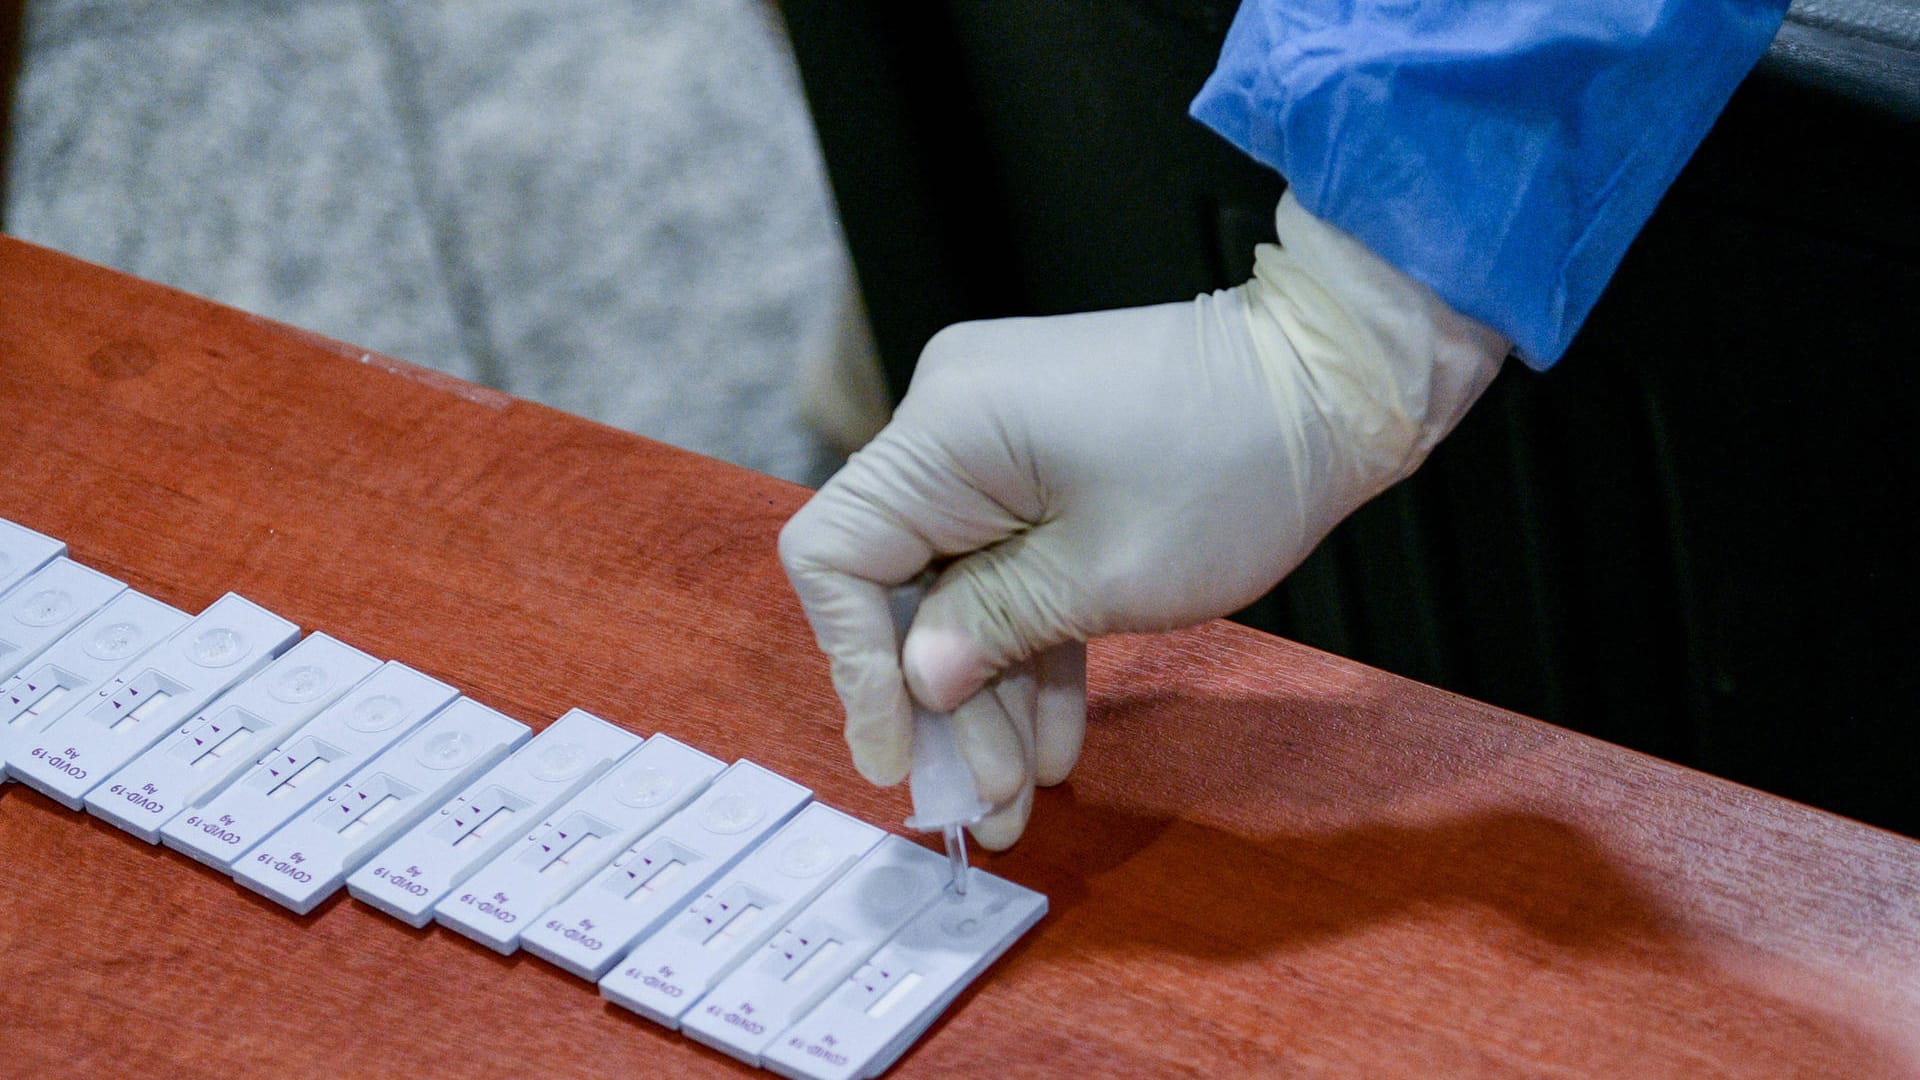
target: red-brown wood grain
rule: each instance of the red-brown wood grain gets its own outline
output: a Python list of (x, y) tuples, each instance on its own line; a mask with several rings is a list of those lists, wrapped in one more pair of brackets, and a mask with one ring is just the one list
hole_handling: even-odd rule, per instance
[[(1091, 663), (1093, 719), (1082, 764), (1068, 784), (1040, 795), (1028, 839), (987, 867), (1050, 895), (1054, 911), (905, 1058), (896, 1075), (1837, 1076), (1920, 1076), (1920, 844), (1222, 622), (1178, 634), (1098, 642)], [(383, 657), (404, 660), (537, 727), (576, 705), (641, 732), (664, 731), (724, 758), (750, 756), (864, 819), (891, 825), (906, 813), (903, 792), (868, 788), (847, 765), (828, 678), (774, 559), (774, 536), (802, 489), (0, 238), (0, 515), (69, 541), (73, 556), (191, 611), (232, 590)], [(0, 795), (0, 1076), (496, 1076), (737, 1075), (752, 1071), (603, 1002), (588, 985), (524, 955), (504, 959), (443, 930), (413, 931), (349, 899), (298, 918), (198, 865), (11, 784)]]

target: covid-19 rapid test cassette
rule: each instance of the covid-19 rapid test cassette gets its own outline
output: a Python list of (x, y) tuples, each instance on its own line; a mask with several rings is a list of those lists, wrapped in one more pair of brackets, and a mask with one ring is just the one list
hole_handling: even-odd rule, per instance
[(681, 1029), (694, 1038), (757, 1066), (767, 1046), (864, 964), (891, 936), (947, 889), (950, 879), (945, 859), (912, 842), (890, 835), (874, 847), (847, 874), (820, 894), (753, 955), (724, 978), (682, 1018)]
[(723, 763), (665, 735), (654, 735), (595, 783), (553, 810), (538, 827), (522, 836), (463, 883), (461, 893), (488, 898), (487, 911), (454, 895), (443, 899), (434, 912), (436, 921), (505, 955), (517, 949), (521, 932), (532, 920), (572, 892), (622, 851), (699, 793), (724, 767)]
[(559, 718), (509, 757), (479, 777), (437, 813), (421, 821), (347, 878), (350, 894), (412, 926), (423, 927), (434, 918), (435, 905), (451, 895), (457, 903), (486, 915), (494, 903), (493, 896), (453, 891), (555, 807), (593, 781), (642, 742), (640, 737), (576, 708)]
[(0, 519), (0, 594), (3, 594), (53, 559), (68, 554), (65, 543), (4, 519)]
[(724, 975), (778, 931), (790, 918), (882, 840), (883, 831), (819, 803), (812, 803), (711, 885), (699, 899), (634, 948), (599, 984), (602, 995), (669, 1027), (678, 1027), (682, 1016)]
[(386, 748), (432, 716), (458, 696), (453, 687), (391, 660), (308, 723), (291, 732), (244, 774), (200, 804), (187, 807), (161, 830), (162, 842), (222, 871), (231, 871), (234, 861)]
[(720, 774), (699, 797), (620, 853), (606, 868), (522, 932), (522, 944), (530, 951), (583, 978), (597, 981), (638, 941), (702, 891), (705, 886), (810, 800), (810, 790), (751, 762), (739, 761)]
[(186, 613), (129, 588), (117, 595), (92, 616), (30, 661), (19, 673), (0, 685), (0, 774), (11, 779), (9, 763), (30, 750), (41, 734), (78, 702), (88, 700), (98, 688), (133, 663), (143, 653), (190, 621)]
[(598, 985), (605, 998), (739, 1058), (798, 1080), (870, 1080), (890, 1068), (958, 997), (1047, 912), (1045, 896), (966, 866), (954, 833), (978, 813), (969, 778), (948, 745), (941, 769), (920, 748), (934, 725), (917, 716), (913, 826), (945, 832), (949, 858), (817, 802), (806, 787), (744, 759), (730, 765), (665, 735), (642, 737), (576, 708), (533, 735), (529, 727), (406, 665), (373, 657), (320, 632), (301, 640), (293, 624), (231, 593), (195, 618), (68, 559), (61, 543), (0, 519), (0, 770), (150, 842), (158, 838), (304, 916), (345, 885), (355, 897), (417, 928), (433, 920), (505, 954), (520, 946)]
[(380, 667), (378, 660), (321, 632), (309, 635), (247, 681), (234, 688), (97, 786), (85, 799), (87, 809), (148, 842), (158, 842), (162, 828), (188, 807), (204, 803), (258, 761), (264, 751), (289, 735)]
[(312, 806), (234, 863), (235, 880), (299, 913), (305, 914), (343, 885), (346, 876), (400, 832), (442, 804), (478, 772), (494, 764), (530, 737), (530, 728), (476, 702), (462, 697), (369, 762)]
[(1045, 915), (1048, 905), (1045, 896), (1000, 878), (974, 873), (964, 894), (949, 887), (831, 991), (828, 996), (775, 1038), (760, 1055), (761, 1065), (796, 1080), (849, 1080), (876, 1077), (887, 1070), (935, 1021), (960, 993)]
[(6, 680), (26, 668), (30, 662), (127, 587), (121, 582), (64, 557), (57, 557), (0, 596), (0, 680)]
[(80, 809), (84, 795), (234, 683), (251, 675), (292, 645), (299, 632), (294, 624), (231, 592), (109, 680), (88, 699), (79, 701), (31, 740), (23, 753), (9, 760), (9, 773), (72, 809)]

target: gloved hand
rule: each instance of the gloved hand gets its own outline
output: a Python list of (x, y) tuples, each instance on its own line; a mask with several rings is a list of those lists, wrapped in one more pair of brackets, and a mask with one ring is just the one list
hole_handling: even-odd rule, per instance
[[(788, 522), (780, 538), (781, 557), (832, 670), (856, 767), (875, 784), (899, 783), (909, 768), (912, 720), (907, 692), (934, 711), (954, 710), (958, 741), (984, 798), (1001, 808), (972, 829), (983, 846), (1008, 847), (1025, 827), (1034, 785), (1062, 781), (1078, 758), (1085, 718), (1085, 640), (1103, 633), (1172, 629), (1238, 610), (1279, 582), (1348, 513), (1416, 468), (1495, 376), (1510, 343), (1299, 207), (1288, 193), (1276, 212), (1280, 246), (1261, 245), (1250, 282), (1184, 303), (1056, 317), (1011, 319), (953, 325), (931, 339), (893, 421)], [(948, 558), (898, 650), (886, 590)]]

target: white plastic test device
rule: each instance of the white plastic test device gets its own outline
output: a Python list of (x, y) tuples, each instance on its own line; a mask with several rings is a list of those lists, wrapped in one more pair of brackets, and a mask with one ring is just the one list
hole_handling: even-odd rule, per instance
[[(435, 905), (524, 833), (523, 829), (594, 780), (641, 743), (641, 737), (576, 708), (554, 721), (510, 756), (479, 777), (437, 813), (416, 824), (346, 879), (351, 895), (418, 929), (433, 920)], [(463, 892), (458, 902), (484, 912), (492, 905), (492, 896)]]
[(233, 874), (240, 883), (304, 915), (342, 886), (348, 873), (425, 814), (432, 812), (481, 770), (488, 768), (532, 735), (529, 727), (470, 699), (460, 698), (368, 763), (339, 786), (234, 863)]
[(965, 895), (948, 888), (823, 1000), (774, 1040), (761, 1056), (763, 1066), (795, 1080), (848, 1080), (877, 1077), (893, 1065), (964, 990), (1045, 914), (1049, 905), (1043, 895), (997, 877), (979, 873)]
[(599, 982), (602, 995), (668, 1027), (677, 1028), (684, 1013), (737, 964), (758, 949), (796, 913), (876, 845), (886, 833), (816, 801), (806, 806), (779, 830), (708, 887), (704, 895), (636, 947)]
[(812, 798), (809, 789), (744, 759), (728, 767), (700, 796), (617, 856), (611, 864), (523, 931), (522, 944), (526, 949), (581, 977), (596, 981), (624, 956), (630, 947), (683, 907), (696, 894)]
[(0, 517), (0, 594), (8, 590), (53, 559), (67, 554), (66, 544)]
[(517, 950), (522, 929), (610, 862), (616, 855), (694, 797), (725, 767), (720, 761), (667, 736), (654, 734), (605, 775), (551, 812), (543, 822), (481, 868), (463, 884), (462, 892), (490, 898), (488, 912), (450, 895), (435, 908), (438, 922), (505, 955)]
[(41, 653), (125, 589), (125, 583), (63, 557), (57, 557), (0, 596), (0, 681), (19, 673)]
[(453, 687), (391, 660), (331, 706), (285, 738), (239, 778), (200, 804), (190, 806), (161, 829), (162, 842), (222, 871), (231, 872), (233, 862), (376, 755), (451, 702), (458, 695)]
[(228, 593), (85, 700), (79, 701), (44, 730), (7, 766), (13, 775), (70, 808), (80, 809), (85, 794), (231, 685), (246, 678), (287, 649), (299, 635), (297, 626), (236, 594)]
[[(77, 810), (80, 804), (150, 841), (152, 834), (298, 913), (309, 913), (345, 882), (356, 896), (418, 928), (434, 918), (505, 953), (521, 942), (560, 967), (598, 982), (604, 997), (746, 1061), (807, 1080), (874, 1078), (893, 1065), (953, 1001), (1047, 911), (1046, 897), (988, 874), (967, 872), (958, 833), (985, 813), (945, 717), (917, 714), (911, 826), (947, 834), (952, 873), (937, 854), (816, 802), (806, 788), (745, 760), (728, 766), (665, 735), (646, 740), (575, 709), (530, 739), (527, 727), (404, 665), (375, 659), (320, 633), (298, 643), (297, 627), (231, 593), (195, 618), (66, 559), (60, 543), (0, 519), (0, 677), (0, 752), (0, 780), (11, 772)], [(903, 628), (919, 593), (905, 589), (894, 598)]]
[(945, 891), (949, 883), (944, 860), (927, 849), (896, 836), (888, 836), (720, 983), (682, 1018), (681, 1029), (692, 1037), (756, 1066), (773, 1041), (854, 973), (899, 930)]
[(150, 843), (158, 842), (161, 829), (186, 807), (205, 802), (258, 761), (264, 751), (294, 731), (380, 667), (378, 660), (325, 634), (312, 633), (244, 683), (232, 689), (96, 787), (85, 799), (86, 809)]
[(9, 760), (30, 750), (33, 741), (77, 702), (88, 699), (100, 685), (136, 661), (141, 654), (185, 625), (190, 617), (177, 609), (129, 588), (38, 656), (22, 672), (0, 685), (0, 776), (5, 774)]

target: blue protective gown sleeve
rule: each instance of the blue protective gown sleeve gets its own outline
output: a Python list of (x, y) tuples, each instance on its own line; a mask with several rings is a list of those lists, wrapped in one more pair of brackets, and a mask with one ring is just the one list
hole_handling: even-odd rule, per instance
[(1243, 0), (1215, 71), (1192, 106), (1192, 115), (1286, 178), (1304, 208), (1353, 235), (1464, 313), (1504, 333), (1527, 364), (1544, 369), (1560, 358), (1632, 241), (1745, 74), (1763, 53), (1783, 19), (1787, 0)]

